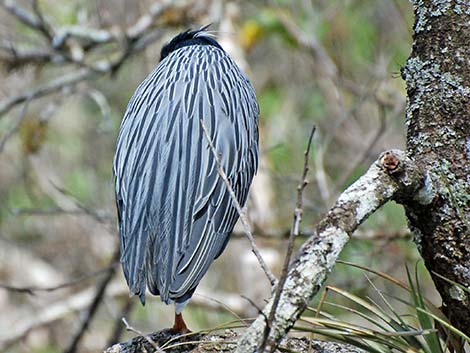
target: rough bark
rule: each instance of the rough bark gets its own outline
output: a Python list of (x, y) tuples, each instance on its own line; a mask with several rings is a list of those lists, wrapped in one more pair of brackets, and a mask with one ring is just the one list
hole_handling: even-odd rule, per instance
[(408, 155), (415, 161), (420, 168), (427, 171), (426, 185), (431, 197), (418, 204), (414, 202), (404, 202), (410, 228), (415, 235), (415, 241), (431, 274), (443, 301), (443, 310), (455, 326), (470, 335), (470, 294), (433, 274), (437, 273), (470, 289), (470, 118), (470, 2), (457, 0), (437, 1), (415, 0), (414, 4), (415, 18), (412, 52), (402, 72), (407, 84), (408, 101), (406, 118)]
[[(239, 337), (237, 333), (227, 329), (224, 333), (212, 334), (188, 338), (195, 344), (189, 344), (177, 345), (177, 340), (174, 344), (173, 348), (165, 349), (165, 353), (200, 353), (233, 352), (236, 347), (236, 342)], [(326, 342), (315, 340), (310, 341), (306, 338), (293, 338), (286, 339), (282, 343), (282, 348), (287, 351), (302, 353), (364, 353), (364, 351), (355, 347), (349, 345), (331, 342)], [(145, 353), (152, 352), (155, 350), (148, 341), (143, 337), (139, 336), (125, 342), (117, 344), (105, 350), (104, 353)], [(165, 332), (160, 331), (150, 335), (151, 339), (163, 346), (166, 341), (168, 341), (168, 337)]]
[(380, 159), (371, 166), (368, 172), (342, 193), (339, 198), (323, 220), (317, 226), (313, 235), (304, 243), (290, 267), (289, 273), (281, 295), (274, 319), (270, 324), (269, 336), (265, 338), (266, 321), (272, 306), (273, 298), (269, 301), (262, 313), (246, 331), (238, 343), (237, 353), (256, 352), (264, 340), (267, 339), (266, 351), (271, 351), (286, 334), (302, 313), (314, 295), (318, 292), (330, 271), (334, 265), (338, 256), (356, 228), (371, 214), (392, 198), (400, 199), (408, 195), (413, 195), (422, 185), (422, 175), (412, 162), (400, 151), (391, 151), (383, 154)]

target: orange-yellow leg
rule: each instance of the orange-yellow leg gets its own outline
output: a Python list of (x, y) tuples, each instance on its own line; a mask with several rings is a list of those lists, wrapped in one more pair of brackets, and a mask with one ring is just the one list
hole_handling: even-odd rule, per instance
[(182, 314), (180, 312), (179, 314), (175, 313), (175, 319), (174, 324), (171, 330), (174, 334), (175, 333), (183, 335), (191, 332), (186, 325), (186, 323), (184, 322)]

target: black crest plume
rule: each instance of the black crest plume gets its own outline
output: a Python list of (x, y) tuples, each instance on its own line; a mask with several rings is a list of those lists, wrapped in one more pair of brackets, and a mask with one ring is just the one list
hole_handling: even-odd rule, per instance
[(206, 32), (205, 31), (210, 25), (210, 24), (200, 28), (196, 30), (188, 30), (179, 34), (173, 38), (170, 42), (163, 46), (161, 53), (160, 62), (172, 52), (180, 48), (191, 45), (211, 45), (223, 50), (219, 43)]

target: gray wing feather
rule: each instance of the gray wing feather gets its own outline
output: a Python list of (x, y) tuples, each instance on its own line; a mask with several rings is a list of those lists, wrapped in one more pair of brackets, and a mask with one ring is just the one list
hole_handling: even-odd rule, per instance
[(131, 292), (140, 295), (143, 301), (146, 285), (153, 294), (160, 294), (163, 301), (184, 300), (191, 296), (195, 288), (213, 260), (220, 255), (237, 220), (238, 216), (225, 184), (218, 174), (216, 162), (200, 124), (201, 118), (221, 158), (221, 164), (241, 205), (245, 203), (249, 187), (257, 168), (258, 148), (258, 108), (253, 87), (232, 60), (220, 49), (209, 46), (189, 46), (177, 50), (167, 57), (139, 87), (129, 103), (118, 137), (114, 166), (116, 181), (116, 195), (121, 243), (121, 260)]

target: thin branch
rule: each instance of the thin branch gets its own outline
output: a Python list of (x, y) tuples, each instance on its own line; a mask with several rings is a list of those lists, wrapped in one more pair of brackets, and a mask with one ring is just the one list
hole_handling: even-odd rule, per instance
[(89, 46), (95, 46), (109, 43), (113, 41), (119, 41), (124, 40), (128, 42), (134, 42), (143, 37), (155, 24), (155, 19), (162, 15), (162, 13), (172, 6), (179, 7), (171, 0), (166, 0), (156, 3), (147, 10), (144, 15), (139, 18), (135, 24), (126, 29), (120, 34), (113, 33), (110, 31), (103, 29), (94, 29), (87, 26), (71, 25), (62, 27), (57, 30), (57, 34), (52, 41), (52, 47), (57, 48), (63, 47), (67, 39), (71, 38), (75, 38), (87, 41)]
[(164, 353), (164, 352), (157, 344), (157, 343), (152, 340), (150, 336), (145, 335), (140, 331), (129, 325), (129, 324), (125, 318), (124, 316), (122, 319), (121, 319), (125, 326), (127, 331), (130, 331), (137, 334), (138, 335), (144, 337), (145, 340), (150, 343), (155, 350), (159, 353)]
[(33, 11), (38, 21), (38, 30), (51, 42), (54, 35), (54, 30), (53, 30), (51, 25), (47, 22), (39, 7), (39, 5), (38, 0), (32, 0), (32, 5)]
[(15, 17), (22, 23), (27, 26), (33, 29), (40, 30), (41, 23), (39, 19), (27, 10), (18, 5), (17, 1), (9, 0), (3, 0), (0, 4), (5, 9)]
[[(156, 4), (132, 26), (127, 29), (120, 38), (108, 31), (100, 29), (96, 30), (74, 26), (65, 27), (55, 30), (58, 34), (51, 38), (53, 32), (45, 21), (38, 7), (34, 5), (36, 15), (16, 5), (14, 1), (4, 0), (0, 4), (21, 22), (38, 31), (48, 36), (51, 48), (56, 48), (54, 52), (50, 52), (36, 49), (25, 52), (18, 51), (12, 46), (3, 50), (11, 53), (11, 57), (0, 58), (10, 66), (15, 67), (22, 63), (68, 62), (79, 67), (78, 71), (63, 76), (18, 95), (0, 101), (0, 117), (8, 112), (14, 107), (28, 100), (36, 99), (56, 92), (67, 86), (74, 85), (82, 81), (91, 79), (98, 75), (115, 74), (125, 61), (134, 54), (141, 51), (161, 37), (161, 30), (151, 30), (156, 18), (171, 6), (181, 9), (189, 7), (192, 2), (182, 4), (167, 0)], [(112, 61), (100, 59), (95, 61), (91, 64), (87, 64), (83, 58), (75, 56), (67, 46), (63, 46), (65, 40), (70, 37), (86, 38), (89, 42), (86, 46), (82, 47), (76, 42), (78, 52), (83, 52), (114, 40), (121, 42), (123, 37), (126, 43), (120, 53), (116, 53), (118, 58)]]
[(92, 78), (96, 73), (86, 67), (78, 70), (60, 77), (47, 83), (38, 86), (16, 96), (11, 97), (4, 100), (0, 101), (0, 117), (9, 111), (14, 107), (19, 104), (26, 102), (26, 101), (36, 99), (56, 92), (68, 86), (73, 85), (85, 80)]
[(240, 217), (244, 230), (245, 234), (249, 241), (253, 252), (255, 255), (260, 265), (270, 282), (272, 286), (275, 286), (277, 279), (266, 264), (256, 245), (246, 216), (241, 207), (230, 183), (222, 167), (219, 156), (211, 139), (206, 127), (201, 118), (200, 123), (211, 150), (214, 156), (217, 166), (218, 173), (221, 178), (225, 184), (230, 195), (233, 203)]
[(379, 127), (376, 132), (374, 136), (362, 152), (359, 157), (352, 165), (346, 173), (344, 173), (338, 182), (336, 182), (335, 190), (338, 190), (343, 184), (349, 180), (358, 167), (359, 167), (366, 162), (372, 150), (383, 135), (386, 130), (386, 122), (387, 122), (385, 109), (384, 105), (377, 101), (378, 108), (379, 112)]
[[(159, 17), (165, 10), (176, 2), (173, 0), (164, 0), (156, 3), (147, 10), (145, 14), (138, 19), (135, 24), (126, 30), (126, 37), (133, 40), (142, 36), (150, 27), (154, 25), (155, 19)], [(190, 4), (185, 5), (181, 7), (186, 7), (190, 6)]]
[[(34, 315), (30, 315), (23, 318), (14, 320), (14, 323), (3, 332), (0, 338), (0, 351), (4, 351), (17, 342), (22, 340), (30, 333), (42, 327), (47, 326), (70, 315), (70, 314), (84, 310), (89, 307), (96, 295), (96, 285), (77, 292), (72, 295), (55, 302), (47, 304), (38, 309)], [(106, 294), (107, 297), (121, 297), (128, 296), (128, 289), (125, 283), (120, 280), (115, 280), (107, 287)]]
[(125, 299), (124, 304), (121, 309), (117, 319), (113, 325), (113, 328), (109, 337), (106, 344), (106, 347), (109, 347), (119, 342), (123, 332), (124, 328), (122, 324), (122, 318), (128, 316), (132, 309), (135, 303), (135, 300), (131, 300), (133, 299), (129, 297)]
[(260, 307), (250, 298), (244, 295), (241, 295), (241, 298), (247, 301), (250, 305), (256, 309), (259, 315), (264, 315), (264, 316), (267, 322), (268, 319), (263, 312), (261, 307)]
[(69, 287), (74, 286), (92, 278), (96, 277), (116, 267), (120, 262), (116, 261), (110, 265), (98, 270), (58, 285), (49, 287), (27, 286), (14, 286), (2, 283), (0, 283), (0, 288), (13, 292), (22, 293), (33, 295), (37, 294), (39, 292), (51, 292), (55, 291)]
[(84, 205), (78, 208), (80, 209), (70, 209), (70, 210), (59, 207), (51, 208), (18, 208), (10, 209), (10, 211), (14, 216), (29, 215), (36, 216), (40, 216), (63, 215), (61, 214), (70, 215), (87, 215), (102, 223), (106, 221), (110, 222), (114, 220), (114, 216), (107, 211), (103, 210), (94, 210), (86, 209)]
[[(213, 292), (212, 296), (204, 295), (200, 293), (196, 293), (193, 297), (192, 299), (192, 303), (195, 302), (195, 303), (207, 308), (213, 308), (214, 306), (214, 302), (218, 308), (222, 308), (224, 309), (231, 314), (238, 320), (246, 326), (248, 326), (238, 313), (228, 305), (224, 302), (213, 297), (214, 293)], [(222, 300), (226, 300), (225, 295), (221, 296), (220, 295), (218, 296), (224, 299)], [(201, 298), (202, 300), (193, 300), (197, 298)], [(238, 308), (239, 313), (240, 312), (240, 308)], [(240, 304), (242, 304), (240, 299)]]
[(70, 199), (70, 200), (77, 209), (81, 211), (92, 219), (101, 224), (111, 233), (115, 233), (116, 229), (114, 223), (114, 218), (107, 217), (103, 217), (103, 215), (97, 211), (84, 205), (68, 190), (53, 183), (52, 182), (53, 187), (63, 195)]
[(38, 86), (30, 90), (15, 96), (0, 101), (0, 118), (16, 106), (28, 100), (36, 99), (59, 91), (69, 86), (75, 85), (83, 81), (92, 79), (100, 75), (110, 74), (115, 74), (125, 61), (131, 56), (141, 51), (156, 40), (161, 37), (161, 32), (154, 32), (140, 39), (126, 49), (117, 60), (110, 62), (103, 60), (99, 61), (92, 65), (84, 66), (82, 62), (71, 61), (83, 67), (74, 72), (66, 74), (47, 83)]
[[(112, 265), (108, 269), (107, 275), (98, 283), (95, 296), (91, 304), (88, 309), (86, 314), (81, 323), (78, 329), (72, 336), (72, 338), (69, 344), (64, 351), (64, 353), (74, 353), (77, 349), (80, 342), (96, 313), (99, 306), (104, 298), (105, 294), (107, 288), (114, 276), (116, 272), (116, 266)], [(117, 247), (112, 257), (111, 264), (115, 264), (118, 260), (120, 255), (119, 247)]]
[(274, 296), (273, 303), (269, 313), (263, 342), (260, 349), (260, 352), (264, 352), (266, 347), (268, 353), (270, 353), (274, 351), (276, 347), (275, 343), (268, 340), (272, 323), (273, 323), (275, 314), (278, 307), (280, 297), (284, 287), (287, 277), (296, 237), (299, 235), (299, 227), (302, 219), (303, 209), (303, 192), (308, 183), (307, 176), (309, 169), (309, 157), (312, 141), (316, 128), (314, 124), (311, 130), (308, 140), (307, 147), (304, 153), (304, 161), (303, 170), (300, 181), (297, 187), (297, 200), (294, 212), (293, 222), (289, 237), (288, 246), (279, 282)]
[(338, 68), (314, 33), (310, 32), (308, 35), (304, 33), (292, 19), (284, 12), (279, 11), (277, 14), (279, 20), (286, 31), (297, 43), (301, 47), (307, 49), (312, 55), (316, 62), (321, 68), (319, 72), (333, 80), (336, 80), (338, 75)]
[[(76, 312), (82, 311), (89, 307), (94, 299), (96, 294), (96, 286), (86, 288), (54, 303), (50, 303), (38, 309), (35, 315), (26, 317), (22, 319), (15, 319), (13, 324), (6, 332), (2, 332), (0, 339), (0, 351), (4, 351), (19, 341), (23, 340), (28, 334), (40, 328), (62, 319)], [(223, 299), (224, 303), (232, 303), (237, 299), (235, 305), (229, 305), (242, 316), (248, 315), (246, 311), (246, 306), (242, 303), (238, 294), (234, 293), (213, 293), (212, 290), (211, 296)], [(126, 284), (122, 280), (116, 279), (107, 287), (106, 294), (106, 298), (128, 298), (128, 289)], [(207, 301), (202, 302), (196, 294), (192, 303), (205, 309), (209, 307)], [(198, 291), (207, 293), (211, 291), (206, 289), (198, 287)]]
[(20, 127), (26, 115), (28, 104), (29, 101), (26, 101), (26, 102), (18, 115), (18, 117), (10, 130), (6, 132), (2, 139), (0, 141), (0, 153), (2, 153), (6, 144), (6, 143), (16, 132)]
[[(0, 43), (0, 63), (4, 64), (7, 70), (7, 71), (24, 66), (27, 64), (33, 64), (37, 65), (44, 64), (50, 62), (58, 63), (61, 62), (61, 56), (52, 52), (49, 50), (41, 48), (26, 48), (16, 47), (11, 43), (6, 43), (4, 44)], [(66, 62), (63, 59), (62, 62)]]

